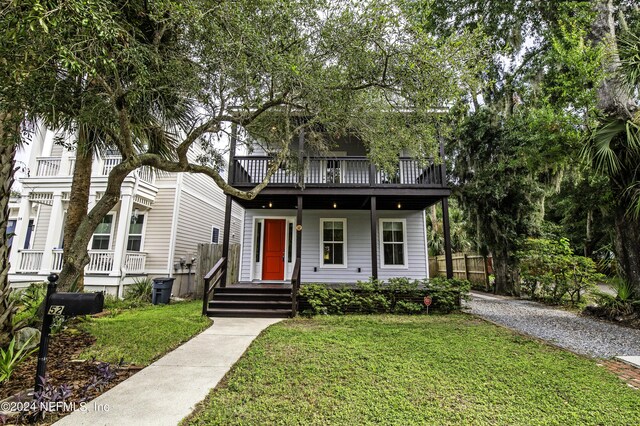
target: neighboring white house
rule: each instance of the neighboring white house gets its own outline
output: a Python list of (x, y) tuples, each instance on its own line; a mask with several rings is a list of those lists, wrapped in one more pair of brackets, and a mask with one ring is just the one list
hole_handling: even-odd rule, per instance
[[(98, 226), (89, 243), (90, 262), (85, 269), (85, 287), (89, 290), (104, 290), (113, 294), (123, 294), (123, 287), (140, 277), (172, 276), (180, 270), (181, 257), (187, 264), (196, 256), (198, 243), (223, 243), (225, 196), (208, 176), (192, 174), (172, 174), (141, 168), (130, 174), (123, 183), (120, 201)], [(8, 232), (14, 232), (10, 256), (11, 267), (9, 279), (13, 287), (22, 287), (31, 282), (44, 280), (49, 273), (62, 270), (63, 229), (71, 185), (75, 154), (55, 142), (56, 132), (40, 126), (30, 143), (27, 177), (20, 177), (20, 196), (11, 200)], [(94, 158), (89, 201), (89, 209), (98, 201), (106, 189), (108, 172), (121, 160), (119, 156), (107, 153)], [(230, 226), (230, 239), (232, 243), (241, 243), (244, 218), (244, 210), (234, 204)]]

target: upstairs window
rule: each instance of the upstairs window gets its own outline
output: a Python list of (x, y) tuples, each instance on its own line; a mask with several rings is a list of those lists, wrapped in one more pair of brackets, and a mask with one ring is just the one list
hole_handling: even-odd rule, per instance
[(402, 219), (381, 219), (380, 222), (381, 237), (382, 255), (383, 259), (382, 266), (406, 266), (406, 221)]
[(141, 214), (137, 216), (132, 217), (129, 230), (129, 234), (127, 242), (127, 251), (141, 251), (144, 220), (145, 216)]
[(95, 230), (92, 239), (91, 250), (109, 250), (113, 226), (113, 222), (114, 214), (107, 214), (98, 225)]
[(342, 267), (346, 266), (346, 258), (345, 254), (346, 244), (346, 219), (321, 219), (321, 264), (325, 266), (338, 266)]
[(215, 244), (219, 244), (219, 239), (220, 229), (216, 227), (212, 227), (212, 232), (211, 243)]

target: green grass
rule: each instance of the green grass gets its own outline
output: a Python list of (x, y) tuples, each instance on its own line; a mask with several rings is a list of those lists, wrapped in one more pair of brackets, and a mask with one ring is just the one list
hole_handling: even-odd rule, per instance
[(151, 305), (127, 310), (115, 315), (91, 319), (79, 327), (97, 337), (96, 343), (80, 355), (84, 358), (95, 356), (98, 361), (117, 362), (123, 357), (126, 362), (141, 365), (147, 365), (162, 355), (178, 346), (209, 326), (212, 322), (201, 315), (201, 302), (195, 301), (162, 305)]
[(364, 424), (507, 425), (640, 425), (640, 392), (632, 389), (594, 361), (513, 333), (467, 315), (459, 314), (446, 316), (355, 316), (300, 318), (283, 322), (269, 328), (254, 343), (221, 383), (185, 424), (252, 425), (270, 424), (313, 425), (339, 424), (360, 425)]

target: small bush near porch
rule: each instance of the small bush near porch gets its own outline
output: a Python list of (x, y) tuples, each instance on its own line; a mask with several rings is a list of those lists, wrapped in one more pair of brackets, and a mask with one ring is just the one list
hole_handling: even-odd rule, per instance
[(640, 392), (632, 389), (594, 361), (513, 333), (463, 313), (444, 316), (326, 316), (289, 320), (269, 328), (252, 345), (223, 381), (185, 424), (229, 425), (290, 424), (320, 425), (331, 424), (359, 424), (521, 425), (559, 424), (564, 425), (640, 424)]
[(426, 313), (427, 309), (424, 303), (425, 295), (431, 299), (430, 312), (449, 313), (460, 309), (461, 300), (468, 297), (470, 283), (465, 280), (438, 277), (422, 280), (412, 280), (402, 277), (390, 278), (387, 282), (371, 279), (367, 281), (360, 281), (354, 286), (329, 287), (323, 284), (309, 284), (301, 287), (299, 298), (299, 311), (305, 315), (358, 313), (363, 314), (381, 313), (414, 314)]

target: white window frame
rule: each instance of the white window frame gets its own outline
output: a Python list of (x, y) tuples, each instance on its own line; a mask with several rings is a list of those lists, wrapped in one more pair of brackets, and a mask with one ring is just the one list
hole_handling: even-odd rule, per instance
[[(113, 250), (111, 249), (113, 242), (114, 229), (116, 224), (115, 221), (115, 213), (111, 212), (107, 214), (104, 216), (112, 216), (111, 229), (109, 236), (109, 241), (108, 248), (106, 249), (94, 249), (92, 248), (93, 244), (93, 239), (95, 235), (95, 231), (92, 235), (89, 244), (89, 250), (96, 251), (109, 251)], [(97, 234), (98, 235), (107, 235), (105, 234)]]
[(132, 234), (135, 236), (140, 235), (140, 251), (131, 251), (127, 248), (129, 240), (130, 235), (131, 222), (129, 221), (127, 232), (127, 235), (125, 249), (128, 252), (136, 253), (140, 253), (144, 252), (144, 243), (145, 237), (144, 239), (147, 224), (148, 220), (148, 216), (145, 212), (137, 214), (144, 217), (143, 226), (140, 234)]
[[(402, 218), (380, 218), (378, 226), (379, 240), (379, 264), (381, 269), (408, 269), (408, 237), (407, 232), (406, 219)], [(384, 246), (385, 242), (383, 240), (383, 222), (399, 222), (402, 224), (403, 236), (403, 259), (404, 263), (397, 265), (389, 265), (384, 263)], [(395, 242), (390, 244), (396, 244)]]
[[(319, 235), (319, 264), (320, 268), (325, 269), (346, 269), (348, 266), (347, 252), (348, 254), (347, 245), (347, 218), (320, 218)], [(324, 241), (323, 237), (324, 223), (327, 222), (343, 222), (343, 264), (324, 264)]]

